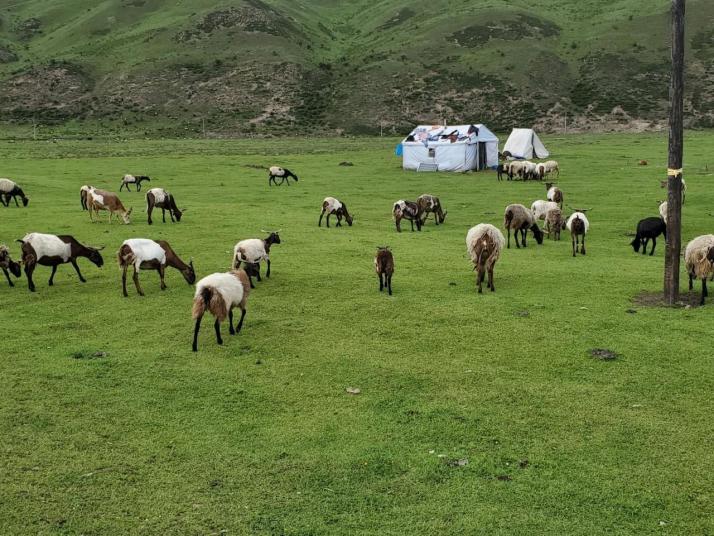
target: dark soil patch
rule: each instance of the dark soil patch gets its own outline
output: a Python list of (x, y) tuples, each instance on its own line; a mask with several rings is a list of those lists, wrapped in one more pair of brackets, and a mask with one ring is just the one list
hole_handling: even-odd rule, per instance
[[(642, 292), (632, 298), (632, 302), (636, 305), (646, 307), (670, 307), (664, 303), (664, 296), (662, 292)], [(700, 306), (701, 293), (698, 291), (690, 291), (692, 292), (681, 293), (679, 300), (674, 307), (679, 308), (692, 308)]]
[(452, 34), (448, 39), (461, 46), (475, 48), (484, 45), (491, 39), (518, 40), (526, 38), (543, 38), (560, 35), (560, 27), (553, 22), (533, 16), (522, 14), (511, 20), (502, 20), (470, 26)]
[(19, 58), (9, 47), (0, 45), (0, 63), (9, 63), (17, 61)]
[(415, 15), (415, 11), (407, 7), (400, 10), (391, 18), (383, 24), (377, 29), (384, 30), (392, 28), (401, 24)]

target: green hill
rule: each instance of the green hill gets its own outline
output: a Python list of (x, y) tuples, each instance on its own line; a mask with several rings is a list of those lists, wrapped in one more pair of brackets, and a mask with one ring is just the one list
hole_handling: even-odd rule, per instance
[[(143, 129), (157, 134), (198, 133), (204, 127), (211, 132), (233, 134), (343, 131), (351, 133), (376, 133), (381, 123), (387, 131), (403, 132), (416, 122), (480, 120), (497, 129), (533, 124), (549, 131), (567, 124), (574, 129), (642, 129), (661, 126), (666, 118), (669, 64), (669, 3), (665, 0), (497, 0), (425, 2), (397, 0), (338, 2), (323, 0), (190, 0), (105, 0), (90, 8), (82, 0), (8, 0), (8, 7), (0, 7), (0, 119), (6, 122), (75, 125), (91, 124), (104, 128)], [(714, 3), (709, 0), (689, 0), (687, 7), (688, 64), (686, 106), (690, 127), (714, 125)]]

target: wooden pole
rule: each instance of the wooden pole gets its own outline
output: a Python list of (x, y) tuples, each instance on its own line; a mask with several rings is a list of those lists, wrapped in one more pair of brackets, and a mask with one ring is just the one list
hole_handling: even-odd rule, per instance
[(683, 146), (683, 100), (684, 78), (684, 30), (685, 0), (672, 0), (672, 69), (670, 89), (670, 102), (668, 176), (667, 238), (666, 243), (664, 281), (664, 294), (665, 304), (674, 305), (679, 297), (679, 284), (681, 237), (681, 218)]

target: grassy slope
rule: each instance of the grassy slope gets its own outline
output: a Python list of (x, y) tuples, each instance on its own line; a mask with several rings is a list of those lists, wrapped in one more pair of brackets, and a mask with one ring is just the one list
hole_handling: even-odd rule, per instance
[[(496, 294), (477, 295), (463, 241), (468, 227), (484, 220), (499, 225), (505, 204), (543, 198), (544, 188), (536, 183), (496, 183), (493, 174), (437, 175), (402, 173), (389, 140), (319, 141), (76, 143), (0, 144), (5, 174), (18, 178), (32, 199), (28, 209), (0, 209), (0, 240), (9, 242), (29, 231), (68, 232), (88, 244), (106, 244), (106, 265), (101, 271), (83, 261), (84, 286), (65, 265), (49, 289), (47, 268), (36, 271), (37, 294), (29, 294), (22, 278), (14, 290), (0, 283), (6, 334), (0, 366), (0, 531), (4, 534), (194, 533), (265, 534), (664, 533), (704, 534), (712, 531), (711, 391), (713, 387), (709, 337), (714, 308), (669, 310), (640, 308), (628, 315), (632, 295), (661, 288), (663, 247), (653, 258), (634, 255), (627, 244), (637, 218), (655, 214), (666, 142), (661, 136), (592, 136), (545, 140), (563, 166), (561, 185), (570, 204), (593, 206), (587, 257), (570, 258), (568, 240), (504, 252), (496, 268)], [(163, 293), (153, 272), (141, 276), (147, 297), (123, 299), (113, 253), (125, 237), (167, 238), (181, 256), (193, 256), (200, 275), (227, 268), (235, 240), (260, 234), (260, 228), (282, 228), (283, 243), (272, 252), (274, 276), (253, 291), (243, 333), (217, 348), (206, 324), (197, 355), (190, 353), (190, 289), (174, 270)], [(142, 194), (121, 195), (137, 212), (131, 227), (90, 223), (77, 202), (77, 187), (84, 182), (115, 188), (122, 173), (129, 170), (153, 176), (152, 186), (167, 186), (189, 210), (181, 224), (147, 226), (141, 217)], [(689, 189), (684, 214), (684, 239), (712, 230), (706, 191), (712, 133), (687, 135), (686, 167)], [(389, 216), (392, 201), (426, 192), (439, 194), (449, 211), (446, 226), (397, 235)], [(341, 197), (356, 215), (353, 228), (317, 229), (318, 204), (326, 194)], [(371, 264), (375, 245), (391, 244), (397, 265), (392, 299), (378, 292)], [(270, 165), (279, 160), (302, 177), (296, 186), (267, 189), (265, 173), (245, 165)], [(592, 347), (607, 347), (623, 354), (616, 362), (596, 362), (585, 354)], [(108, 351), (106, 359), (75, 359), (97, 350)], [(446, 460), (469, 458), (466, 467), (448, 467)], [(348, 385), (362, 388), (359, 397), (344, 393)], [(639, 158), (650, 159), (651, 167), (636, 167)], [(346, 158), (356, 166), (337, 167)]]
[[(397, 0), (347, 3), (270, 1), (266, 4), (291, 21), (292, 28), (280, 35), (224, 29), (196, 42), (177, 43), (173, 36), (199, 22), (207, 13), (248, 2), (219, 3), (214, 0), (180, 3), (159, 0), (150, 2), (110, 0), (89, 8), (75, 0), (64, 2), (31, 0), (0, 11), (4, 23), (0, 28), (0, 39), (10, 43), (22, 60), (0, 66), (0, 75), (7, 76), (56, 58), (81, 65), (96, 85), (92, 92), (101, 99), (122, 84), (126, 75), (158, 77), (171, 97), (167, 103), (153, 96), (154, 104), (173, 121), (191, 118), (193, 112), (205, 113), (206, 99), (187, 99), (176, 87), (178, 66), (200, 66), (206, 81), (221, 76), (225, 69), (247, 68), (265, 80), (273, 76), (270, 66), (285, 63), (298, 66), (300, 74), (289, 77), (299, 90), (289, 110), (280, 113), (272, 128), (283, 129), (282, 121), (296, 120), (302, 128), (318, 125), (354, 129), (372, 128), (381, 119), (401, 129), (423, 115), (442, 113), (466, 120), (478, 106), (481, 118), (504, 128), (541, 119), (550, 107), (558, 102), (572, 115), (588, 117), (587, 104), (595, 104), (596, 113), (603, 114), (620, 104), (635, 117), (660, 118), (665, 101), (654, 76), (668, 63), (668, 2), (662, 0), (583, 1), (483, 0), (474, 4), (448, 0), (436, 9), (431, 2)], [(451, 34), (474, 26), (477, 34), (523, 15), (533, 16), (560, 27), (560, 34), (544, 38), (508, 38), (500, 30), (491, 40), (475, 48), (453, 45)], [(690, 47), (689, 91), (706, 90), (714, 44), (713, 40), (699, 39), (697, 51)], [(688, 3), (688, 36), (693, 39), (709, 29), (714, 18), (714, 5), (706, 0), (693, 0)], [(43, 32), (23, 43), (14, 30), (16, 22), (35, 16), (41, 20)], [(246, 96), (245, 108), (255, 117), (250, 101), (280, 90), (279, 85), (259, 92), (238, 85), (232, 89)], [(443, 90), (477, 90), (469, 106)], [(232, 124), (230, 113), (211, 118), (217, 127), (247, 128), (244, 123)], [(295, 112), (310, 95), (325, 92), (307, 111)], [(693, 105), (699, 115), (708, 113), (714, 105), (706, 99)], [(128, 110), (126, 116), (140, 123), (157, 120), (156, 114), (133, 116)], [(588, 61), (597, 63), (595, 74), (579, 72)], [(108, 114), (110, 99), (96, 110), (94, 115)], [(190, 88), (201, 83), (178, 79), (179, 86)], [(489, 95), (485, 104), (478, 101), (480, 88)], [(425, 83), (423, 101), (413, 91)], [(327, 74), (317, 67), (321, 62), (333, 66)], [(528, 32), (528, 24), (520, 24), (519, 32)], [(591, 95), (592, 87), (598, 88), (601, 95)], [(587, 89), (576, 85), (587, 79)], [(209, 100), (211, 107), (227, 111)]]

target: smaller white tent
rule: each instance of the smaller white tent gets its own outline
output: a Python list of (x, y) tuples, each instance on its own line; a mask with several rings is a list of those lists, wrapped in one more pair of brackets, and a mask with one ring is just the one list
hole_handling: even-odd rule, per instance
[(511, 133), (503, 149), (503, 152), (509, 152), (514, 159), (527, 159), (536, 158), (543, 159), (548, 157), (550, 153), (543, 144), (533, 129), (518, 128), (514, 128)]
[(481, 124), (448, 126), (438, 125), (421, 125), (415, 128), (401, 143), (404, 169), (413, 170), (427, 169), (442, 171), (464, 171), (494, 168), (498, 165), (498, 138), (487, 128)]

